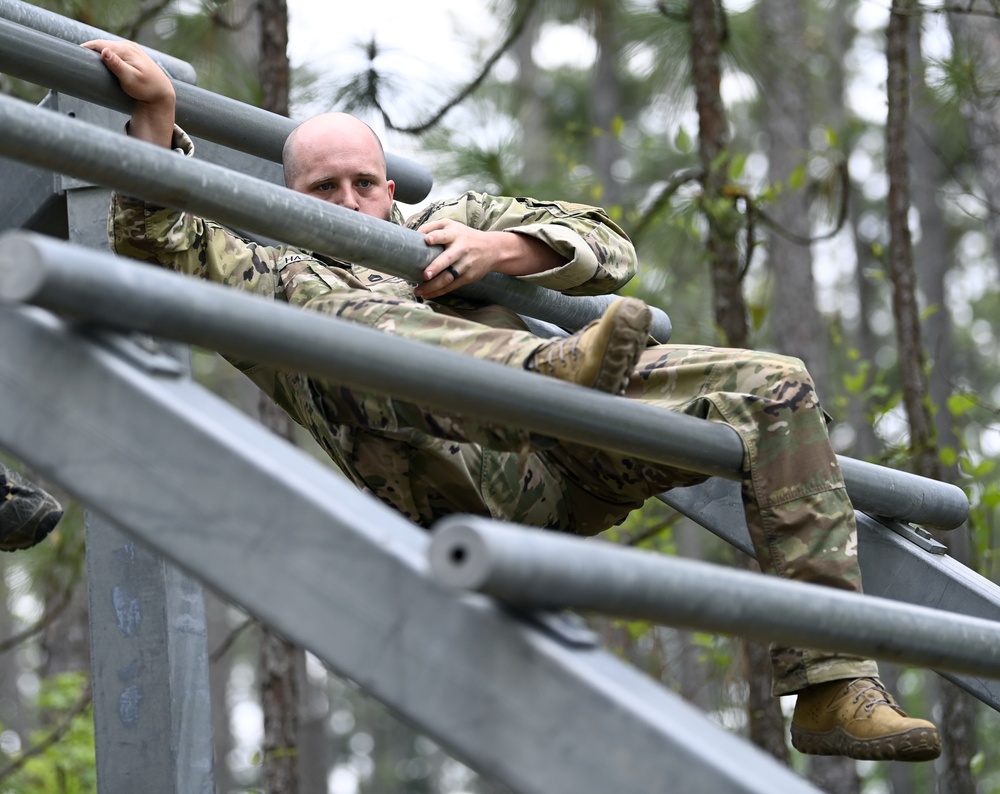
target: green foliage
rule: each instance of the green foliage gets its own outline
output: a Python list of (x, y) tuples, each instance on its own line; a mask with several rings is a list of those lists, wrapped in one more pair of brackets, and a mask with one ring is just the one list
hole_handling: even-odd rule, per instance
[(33, 732), (21, 752), (8, 756), (3, 770), (14, 769), (0, 779), (0, 794), (90, 794), (97, 791), (92, 708), (89, 703), (89, 683), (84, 673), (67, 673), (42, 681), (36, 704), (44, 728)]

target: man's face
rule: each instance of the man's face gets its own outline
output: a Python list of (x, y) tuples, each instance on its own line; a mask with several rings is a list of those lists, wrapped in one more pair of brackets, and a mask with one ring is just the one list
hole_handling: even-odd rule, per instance
[(296, 144), (296, 169), (287, 186), (292, 189), (358, 212), (385, 220), (389, 220), (394, 192), (394, 182), (387, 180), (384, 156), (374, 134), (358, 121), (357, 124), (346, 123), (335, 128), (319, 127), (315, 130), (304, 130)]

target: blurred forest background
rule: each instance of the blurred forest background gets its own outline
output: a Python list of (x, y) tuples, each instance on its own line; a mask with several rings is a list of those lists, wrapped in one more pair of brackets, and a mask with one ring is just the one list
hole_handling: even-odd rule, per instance
[[(641, 273), (626, 290), (670, 312), (676, 343), (708, 343), (771, 349), (804, 358), (818, 381), (839, 453), (958, 483), (974, 505), (967, 525), (939, 538), (955, 557), (996, 582), (1000, 451), (1000, 278), (1000, 4), (993, 0), (745, 0), (738, 5), (710, 0), (497, 0), (483, 7), (496, 20), (490, 40), (467, 43), (481, 53), (480, 72), (465, 83), (440, 73), (437, 108), (414, 100), (412, 77), (388, 67), (377, 36), (356, 43), (367, 62), (356, 74), (333, 81), (310, 63), (288, 68), (286, 0), (50, 0), (36, 4), (193, 62), (201, 86), (300, 119), (304, 110), (351, 109), (430, 165), (439, 186), (601, 204), (630, 233), (641, 255)], [(208, 597), (218, 792), (332, 792), (336, 794), (496, 794), (505, 789), (473, 773), (310, 657), (271, 634), (236, 607)], [(877, 794), (1000, 793), (1000, 716), (927, 671), (883, 666), (884, 677), (910, 711), (939, 721), (946, 751), (938, 762), (908, 765), (804, 757), (789, 748), (786, 735), (791, 702), (770, 698), (766, 649), (734, 639), (647, 625), (593, 620), (610, 647), (693, 702), (730, 730), (746, 735), (829, 792)], [(87, 678), (89, 666), (82, 507), (73, 502), (60, 530), (38, 548), (1, 559), (0, 652), (0, 793), (96, 792)], [(656, 502), (614, 532), (621, 543), (748, 568), (753, 563)], [(196, 376), (287, 437), (307, 442), (214, 355), (197, 353)], [(572, 43), (573, 62), (555, 65), (537, 56), (555, 41)], [(0, 76), (0, 90), (37, 102), (42, 89)]]

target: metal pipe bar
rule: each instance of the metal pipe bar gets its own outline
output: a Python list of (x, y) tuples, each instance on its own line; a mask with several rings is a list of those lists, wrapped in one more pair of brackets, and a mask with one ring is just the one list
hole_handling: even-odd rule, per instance
[[(357, 264), (370, 266), (417, 283), (422, 281), (421, 271), (442, 250), (427, 246), (421, 233), (334, 205), (207, 162), (182, 157), (163, 148), (73, 120), (8, 97), (0, 96), (0, 134), (5, 156), (70, 175), (169, 206), (191, 210), (216, 221), (281, 240)], [(565, 328), (576, 329), (602, 314), (615, 296), (571, 297), (501, 274), (491, 274), (470, 293), (461, 288), (456, 293), (509, 306), (520, 314), (532, 315)], [(663, 312), (653, 312), (659, 318), (652, 331), (660, 341), (670, 336), (669, 321)]]
[[(710, 475), (736, 480), (742, 465), (743, 446), (735, 431), (726, 426), (537, 376), (382, 333), (360, 325), (206, 283), (28, 233), (10, 232), (0, 235), (0, 299), (30, 303), (116, 328), (135, 330), (212, 349), (264, 363), (407, 399), (432, 409), (522, 427), (536, 433), (635, 456)], [(919, 500), (901, 501), (910, 511), (901, 519), (938, 527), (954, 527), (964, 520), (969, 508), (964, 492), (952, 485), (888, 469), (879, 471), (888, 490), (934, 495)], [(860, 509), (884, 515), (878, 494), (868, 493), (874, 504), (855, 504)], [(849, 494), (857, 483), (847, 479)]]
[[(135, 103), (121, 88), (116, 78), (102, 65), (98, 53), (0, 18), (0, 72), (128, 114)], [(189, 83), (172, 79), (177, 97), (176, 120), (190, 134), (275, 162), (281, 162), (284, 142), (297, 123), (288, 118), (197, 87)], [(386, 153), (388, 176), (396, 182), (396, 197), (404, 203), (418, 203), (426, 197), (433, 185), (429, 171), (418, 163), (391, 153)]]
[(782, 643), (794, 647), (814, 648), (1000, 679), (1000, 622), (869, 596), (630, 549), (599, 541), (521, 528), (471, 516), (455, 516), (438, 522), (433, 529), (429, 557), (431, 573), (444, 585), (484, 593), (519, 607), (543, 609), (567, 608)]
[[(19, 0), (0, 0), (0, 18), (76, 45), (89, 40), (102, 39), (122, 40), (122, 37)], [(143, 45), (144, 50), (174, 79), (193, 84), (197, 79), (196, 71), (190, 63)], [(6, 41), (0, 52), (7, 53)]]

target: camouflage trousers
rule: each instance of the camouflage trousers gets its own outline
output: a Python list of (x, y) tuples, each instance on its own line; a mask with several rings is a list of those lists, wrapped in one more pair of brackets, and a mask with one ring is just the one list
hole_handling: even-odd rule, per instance
[[(809, 374), (799, 360), (762, 352), (683, 345), (656, 345), (646, 349), (632, 375), (625, 397), (733, 427), (744, 443), (742, 492), (745, 515), (759, 565), (766, 574), (853, 591), (861, 591), (854, 514)], [(697, 474), (580, 445), (560, 442), (538, 446), (526, 431), (428, 411), (414, 404), (347, 390), (331, 384), (312, 385), (320, 391), (327, 421), (410, 432), (447, 441), (416, 451), (396, 449), (399, 456), (408, 455), (409, 479), (439, 480), (433, 516), (402, 506), (415, 520), (426, 525), (447, 512), (480, 512), (510, 521), (592, 536), (614, 525), (650, 497), (670, 488), (694, 484), (705, 478)], [(288, 289), (289, 301), (402, 336), (518, 367), (542, 342), (527, 331), (491, 327), (449, 314), (445, 307), (385, 297), (326, 279), (323, 288), (308, 280), (309, 289)], [(772, 647), (774, 694), (790, 694), (807, 686), (836, 679), (878, 675), (874, 661), (813, 650)], [(354, 476), (388, 503), (394, 503), (378, 490), (387, 483)], [(417, 462), (421, 454), (448, 458), (448, 468), (434, 469), (441, 461)]]

